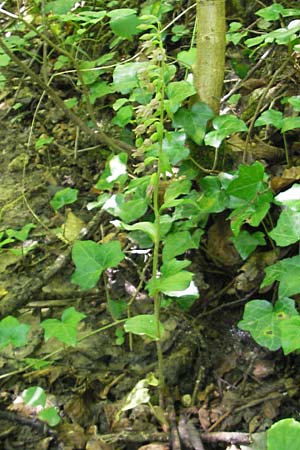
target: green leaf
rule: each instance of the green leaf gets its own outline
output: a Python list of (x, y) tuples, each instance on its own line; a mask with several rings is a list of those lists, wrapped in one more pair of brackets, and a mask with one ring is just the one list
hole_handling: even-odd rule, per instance
[(283, 119), (282, 124), (281, 132), (284, 133), (290, 130), (299, 129), (300, 127), (300, 117), (287, 117)]
[(99, 77), (101, 71), (97, 70), (88, 70), (89, 69), (93, 69), (96, 65), (96, 61), (84, 61), (80, 63), (80, 65), (82, 81), (84, 85), (91, 85), (97, 81)]
[(48, 407), (50, 408), (45, 408), (41, 411), (38, 414), (39, 419), (45, 422), (51, 427), (53, 427), (59, 424), (61, 420), (61, 419), (55, 407)]
[(29, 223), (24, 226), (23, 226), (21, 230), (6, 229), (6, 233), (9, 238), (14, 238), (20, 241), (25, 241), (28, 237), (29, 234), (32, 229), (36, 228), (36, 224), (35, 226), (33, 223)]
[(264, 43), (266, 36), (267, 35), (261, 35), (263, 36), (258, 36), (254, 38), (250, 38), (245, 40), (245, 42), (244, 42), (247, 47), (259, 46), (260, 44)]
[(25, 345), (29, 342), (27, 336), (30, 327), (26, 324), (21, 324), (14, 316), (8, 316), (0, 321), (0, 348), (1, 348), (10, 344), (16, 347), (20, 347)]
[(68, 109), (72, 109), (74, 106), (78, 105), (78, 99), (75, 97), (70, 98), (63, 101)]
[(238, 177), (232, 180), (228, 186), (226, 192), (230, 195), (249, 201), (253, 199), (259, 192), (265, 190), (267, 185), (264, 182), (264, 166), (259, 162), (257, 161), (250, 166), (243, 165), (239, 166)]
[(289, 319), (290, 316), (297, 315), (293, 299), (285, 298), (276, 302), (274, 306), (269, 302), (265, 300), (253, 300), (247, 303), (244, 310), (243, 320), (238, 323), (238, 327), (242, 329), (250, 332), (252, 337), (258, 344), (267, 348), (272, 351), (278, 350), (281, 346), (281, 341), (280, 322)]
[(77, 189), (69, 188), (69, 187), (56, 192), (53, 198), (50, 202), (51, 205), (55, 211), (68, 204), (72, 204), (73, 203), (77, 200), (78, 191)]
[(284, 320), (280, 325), (281, 335), (282, 347), (285, 355), (286, 355), (296, 350), (300, 350), (300, 316), (298, 315), (292, 317), (287, 320)]
[(186, 290), (189, 286), (191, 282), (193, 276), (192, 272), (182, 270), (179, 272), (172, 275), (166, 276), (162, 275), (159, 279), (157, 279), (153, 286), (151, 283), (151, 279), (147, 286), (150, 293), (153, 288), (167, 295), (170, 295), (170, 292), (182, 291)]
[(180, 196), (186, 194), (190, 191), (191, 187), (191, 181), (186, 179), (174, 179), (168, 186), (165, 192), (164, 197), (164, 203), (161, 208), (168, 208), (168, 203), (171, 202)]
[(110, 26), (113, 32), (118, 36), (131, 40), (133, 36), (139, 33), (138, 25), (140, 24), (140, 20), (136, 15), (136, 10), (128, 8), (124, 8), (122, 9), (115, 9), (106, 14), (110, 17)]
[(156, 228), (154, 224), (150, 222), (139, 222), (133, 225), (129, 225), (124, 223), (120, 223), (121, 227), (127, 230), (132, 231), (138, 230), (142, 231), (148, 235), (151, 239), (153, 243), (154, 242), (156, 238)]
[(60, 15), (61, 14), (66, 14), (74, 5), (76, 1), (77, 0), (55, 0), (48, 2), (45, 6), (45, 10), (46, 12), (50, 12), (50, 11), (54, 14)]
[(122, 206), (118, 215), (125, 222), (129, 223), (134, 221), (138, 219), (143, 216), (146, 212), (148, 208), (148, 199), (146, 198), (136, 198), (138, 199), (131, 200), (124, 202)]
[(54, 137), (45, 136), (38, 139), (35, 144), (35, 149), (37, 149), (38, 150), (51, 143), (54, 141)]
[(265, 271), (266, 274), (262, 283), (260, 287), (265, 287), (270, 285), (275, 281), (280, 281), (278, 293), (279, 298), (288, 297), (300, 293), (300, 256), (296, 255), (295, 257), (289, 258), (284, 259), (266, 268)]
[(245, 230), (242, 230), (238, 236), (230, 238), (242, 258), (243, 259), (247, 259), (250, 254), (255, 250), (257, 246), (261, 245), (265, 245), (266, 241), (265, 240), (264, 233), (260, 232), (256, 232), (251, 234)]
[(164, 277), (168, 277), (176, 274), (191, 264), (191, 261), (184, 259), (186, 260), (177, 260), (175, 258), (165, 262), (161, 267), (161, 273)]
[(282, 103), (286, 103), (287, 102), (292, 106), (295, 111), (300, 112), (300, 95), (295, 95), (297, 96), (292, 96), (284, 98), (282, 102)]
[(206, 176), (199, 182), (201, 189), (201, 194), (198, 201), (198, 206), (203, 212), (212, 213), (217, 213), (222, 211), (227, 208), (228, 204), (228, 196), (222, 187), (219, 178), (215, 176)]
[(41, 322), (41, 326), (44, 330), (45, 334), (45, 339), (46, 341), (52, 337), (56, 338), (61, 342), (67, 345), (76, 346), (77, 342), (77, 327), (79, 322), (86, 317), (85, 314), (78, 312), (74, 307), (70, 307), (64, 311), (61, 317), (61, 320), (55, 319), (48, 319)]
[(108, 268), (115, 267), (123, 260), (125, 256), (121, 249), (120, 243), (117, 241), (113, 241), (103, 244), (98, 244), (93, 241), (78, 241), (73, 245), (72, 252), (72, 259), (76, 266), (76, 269), (71, 278), (72, 283), (77, 284), (83, 289), (91, 289), (96, 285), (103, 271)]
[(254, 126), (272, 125), (273, 126), (278, 129), (282, 129), (281, 128), (283, 124), (283, 116), (282, 112), (276, 110), (270, 109), (268, 110), (263, 112), (255, 122)]
[(294, 20), (290, 22), (286, 28), (279, 28), (269, 33), (266, 37), (266, 42), (271, 43), (275, 41), (278, 45), (287, 45), (293, 40), (297, 38), (297, 33), (299, 32), (300, 28), (300, 20)]
[(9, 65), (10, 61), (10, 57), (8, 55), (0, 53), (0, 67), (4, 67)]
[(268, 21), (272, 21), (277, 20), (283, 15), (283, 11), (285, 10), (284, 6), (278, 3), (275, 3), (270, 6), (258, 10), (255, 14), (263, 18)]
[(213, 127), (216, 131), (212, 131), (207, 133), (205, 137), (205, 144), (216, 148), (220, 147), (223, 140), (227, 137), (235, 133), (240, 132), (247, 131), (248, 129), (244, 121), (240, 119), (233, 115), (229, 114), (229, 115), (218, 116), (212, 121)]
[(107, 95), (115, 92), (115, 88), (107, 83), (108, 82), (101, 81), (97, 81), (99, 82), (93, 83), (90, 87), (89, 92), (89, 96), (91, 104), (95, 103), (97, 99)]
[(167, 105), (171, 113), (175, 113), (179, 108), (184, 100), (189, 97), (195, 94), (196, 92), (194, 85), (187, 81), (184, 80), (172, 82), (167, 85), (166, 92), (169, 100)]
[(121, 94), (126, 94), (130, 93), (133, 89), (139, 85), (138, 74), (142, 72), (143, 70), (147, 70), (149, 63), (147, 62), (136, 62), (132, 63), (128, 63), (122, 64), (117, 65), (114, 71), (113, 76), (113, 80), (116, 91), (123, 93)]
[(185, 145), (186, 143), (186, 136), (184, 132), (167, 132), (163, 141), (163, 151), (167, 156), (171, 164), (174, 165), (178, 164), (181, 161), (185, 159), (189, 156), (190, 152), (189, 148)]
[(191, 69), (196, 62), (197, 50), (194, 46), (194, 48), (191, 48), (187, 51), (182, 51), (177, 54), (177, 61), (182, 64)]
[(272, 425), (270, 429), (267, 432), (267, 450), (298, 450), (300, 447), (300, 423), (292, 418), (288, 418), (279, 421)]
[[(151, 339), (158, 340), (159, 338), (157, 334), (157, 325), (155, 320), (155, 316), (151, 314), (144, 315), (138, 315), (127, 319), (124, 325), (125, 332), (136, 334), (137, 335), (146, 336)], [(159, 322), (159, 330), (160, 336), (161, 338), (164, 332), (164, 326)]]
[(162, 258), (164, 263), (172, 259), (177, 256), (182, 254), (188, 250), (194, 248), (198, 248), (199, 243), (192, 238), (191, 234), (187, 231), (179, 231), (181, 232), (171, 233), (165, 238), (164, 243)]
[(292, 210), (295, 211), (300, 212), (300, 185), (298, 184), (294, 184), (293, 186), (285, 191), (279, 193), (275, 198), (276, 202), (286, 206)]
[[(122, 316), (125, 312), (126, 314), (127, 305), (126, 300), (122, 299), (114, 300), (110, 299), (107, 304), (108, 309), (114, 321), (115, 320), (119, 320)], [(123, 331), (122, 328), (121, 331)]]
[(45, 406), (46, 402), (46, 395), (45, 390), (38, 386), (34, 386), (27, 389), (23, 391), (22, 398), (26, 405), (34, 407), (37, 406)]
[(96, 188), (101, 190), (110, 189), (117, 183), (123, 185), (127, 179), (127, 162), (128, 156), (124, 151), (118, 154), (113, 156), (107, 160), (104, 172), (101, 175), (98, 181), (95, 186)]
[(62, 322), (63, 322), (72, 326), (77, 327), (78, 323), (86, 317), (86, 315), (77, 311), (74, 307), (70, 307), (66, 309), (65, 309), (61, 317)]
[(285, 208), (281, 213), (278, 220), (275, 228), (269, 233), (270, 237), (274, 240), (278, 246), (282, 247), (290, 245), (300, 240), (300, 212)]
[(113, 117), (112, 123), (122, 128), (126, 126), (131, 120), (133, 115), (133, 108), (131, 105), (127, 105), (120, 108), (114, 118)]
[(198, 102), (193, 105), (191, 109), (181, 108), (178, 110), (174, 116), (173, 123), (174, 128), (178, 128), (182, 127), (187, 135), (196, 143), (199, 145), (202, 145), (205, 134), (207, 123), (210, 120), (214, 117), (214, 114), (207, 104)]

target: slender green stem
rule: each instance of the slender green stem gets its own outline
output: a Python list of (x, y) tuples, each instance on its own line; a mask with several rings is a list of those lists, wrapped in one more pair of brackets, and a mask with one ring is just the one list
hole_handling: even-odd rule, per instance
[[(160, 64), (159, 97), (160, 104), (159, 115), (159, 121), (157, 124), (158, 146), (159, 146), (158, 154), (157, 169), (154, 177), (153, 196), (153, 207), (155, 219), (155, 227), (156, 233), (154, 245), (152, 268), (152, 279), (156, 280), (159, 269), (159, 254), (161, 242), (160, 217), (159, 195), (160, 179), (163, 171), (162, 168), (163, 143), (164, 133), (164, 97), (165, 93), (164, 78), (164, 63), (163, 59), (164, 51), (161, 39), (160, 30), (158, 30), (159, 46), (161, 50), (162, 60)], [(163, 397), (165, 381), (164, 378), (164, 371), (163, 356), (161, 344), (160, 317), (161, 295), (159, 289), (155, 289), (153, 296), (154, 300), (154, 314), (156, 327), (157, 341), (156, 340), (157, 351), (160, 393), (160, 406), (163, 407)]]

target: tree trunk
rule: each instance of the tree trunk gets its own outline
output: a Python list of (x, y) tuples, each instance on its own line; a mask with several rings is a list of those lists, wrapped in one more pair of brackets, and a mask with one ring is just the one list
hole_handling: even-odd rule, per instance
[(226, 31), (225, 22), (225, 0), (197, 0), (197, 56), (195, 72), (195, 86), (199, 100), (209, 105), (216, 115), (219, 113), (221, 95), (224, 77), (225, 51), (225, 35)]

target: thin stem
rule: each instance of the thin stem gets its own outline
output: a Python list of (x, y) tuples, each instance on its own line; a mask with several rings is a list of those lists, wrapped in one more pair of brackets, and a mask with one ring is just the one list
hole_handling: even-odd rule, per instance
[[(164, 135), (164, 97), (165, 93), (164, 76), (164, 61), (162, 60), (160, 64), (160, 101), (159, 122), (157, 125), (158, 143), (159, 147), (157, 167), (153, 189), (153, 207), (155, 219), (155, 227), (156, 233), (154, 245), (152, 268), (152, 279), (156, 280), (159, 268), (159, 252), (161, 243), (160, 220), (159, 190), (160, 184), (160, 178), (162, 174), (163, 139)], [(157, 341), (156, 341), (158, 364), (160, 395), (160, 406), (163, 407), (163, 397), (165, 381), (164, 378), (164, 373), (163, 354), (161, 344), (160, 317), (161, 294), (159, 289), (155, 289), (153, 297), (154, 299), (154, 313), (156, 328)], [(163, 59), (164, 51), (161, 39), (161, 33), (158, 29), (159, 41), (159, 46), (161, 50), (161, 54)]]
[(288, 147), (285, 133), (283, 132), (282, 134), (284, 145), (285, 154), (287, 166), (289, 169), (291, 166), (291, 164), (289, 156)]

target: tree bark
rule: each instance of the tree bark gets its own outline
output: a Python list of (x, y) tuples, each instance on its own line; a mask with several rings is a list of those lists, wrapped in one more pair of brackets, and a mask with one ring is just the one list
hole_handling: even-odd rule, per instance
[(221, 96), (224, 77), (225, 51), (225, 36), (226, 32), (225, 19), (225, 0), (197, 0), (197, 53), (196, 66), (194, 72), (196, 90), (199, 100), (209, 105), (216, 115), (219, 113)]

